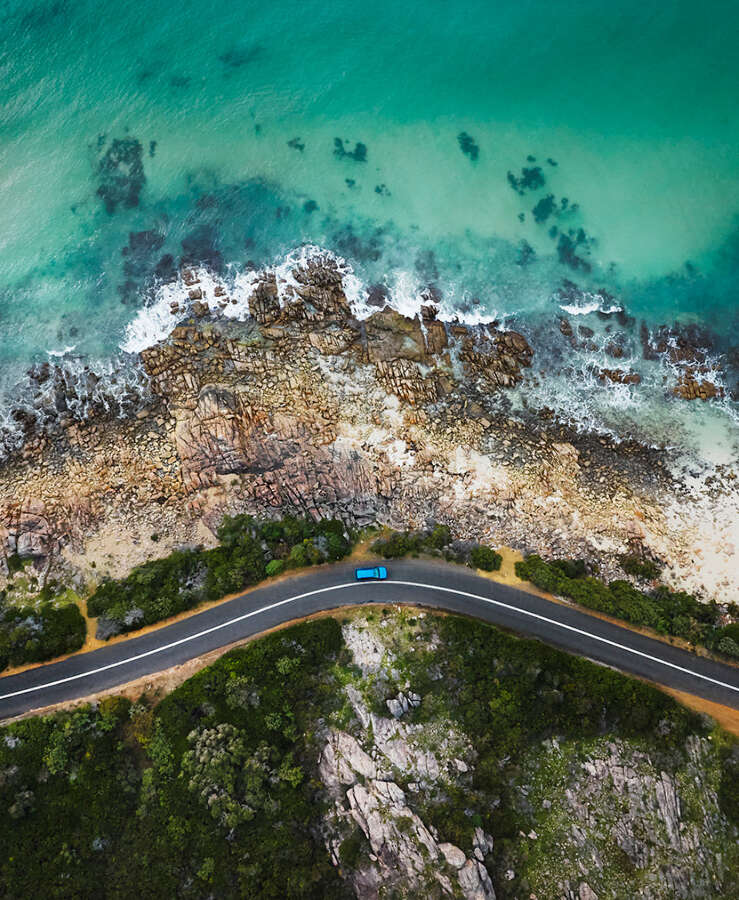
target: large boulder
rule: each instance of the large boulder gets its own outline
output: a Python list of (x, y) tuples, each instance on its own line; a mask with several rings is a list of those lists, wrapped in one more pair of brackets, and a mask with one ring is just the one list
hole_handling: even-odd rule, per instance
[(365, 330), (368, 356), (371, 362), (387, 361), (401, 359), (422, 362), (427, 358), (426, 345), (420, 320), (416, 317), (409, 318), (389, 307), (375, 313), (365, 321)]

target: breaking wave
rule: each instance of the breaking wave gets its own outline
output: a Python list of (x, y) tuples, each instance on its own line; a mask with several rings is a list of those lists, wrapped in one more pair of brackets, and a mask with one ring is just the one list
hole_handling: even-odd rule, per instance
[[(229, 265), (222, 276), (203, 266), (182, 270), (176, 280), (161, 284), (145, 293), (150, 298), (127, 325), (118, 354), (112, 359), (93, 362), (75, 353), (74, 346), (48, 351), (49, 362), (34, 367), (7, 395), (24, 398), (0, 411), (0, 453), (4, 456), (22, 445), (30, 425), (44, 427), (63, 420), (81, 421), (95, 411), (122, 416), (133, 415), (149, 397), (148, 382), (137, 354), (166, 339), (175, 327), (193, 314), (195, 303), (221, 317), (242, 321), (250, 316), (250, 302), (259, 283), (273, 276), (281, 305), (291, 302), (302, 284), (295, 277), (296, 270), (316, 261), (329, 262), (341, 274), (344, 292), (356, 319), (365, 319), (387, 304), (409, 318), (417, 315), (423, 305), (434, 304), (442, 321), (458, 321), (475, 327), (495, 320), (499, 327), (515, 327), (527, 336), (535, 348), (534, 371), (509, 395), (513, 414), (547, 408), (579, 430), (606, 434), (617, 440), (627, 437), (656, 446), (681, 444), (722, 460), (735, 451), (737, 414), (724, 381), (721, 358), (701, 350), (701, 378), (716, 386), (724, 397), (707, 404), (677, 401), (671, 390), (689, 365), (674, 359), (675, 338), (669, 335), (664, 342), (668, 350), (648, 357), (642, 348), (644, 339), (613, 295), (571, 290), (554, 298), (562, 312), (579, 319), (569, 338), (563, 339), (549, 310), (524, 316), (493, 312), (463, 292), (445, 284), (443, 295), (410, 270), (396, 270), (379, 285), (367, 286), (343, 257), (315, 245), (303, 245), (261, 270)], [(621, 383), (603, 375), (605, 369), (639, 377)]]
[(125, 353), (137, 353), (166, 339), (173, 329), (191, 314), (194, 303), (205, 304), (211, 312), (242, 321), (249, 317), (250, 301), (258, 284), (274, 274), (280, 302), (283, 306), (294, 296), (293, 291), (301, 286), (294, 276), (295, 269), (316, 261), (330, 261), (341, 274), (344, 293), (356, 319), (366, 319), (386, 303), (402, 314), (411, 317), (417, 315), (423, 305), (432, 304), (437, 307), (439, 318), (445, 321), (458, 321), (473, 325), (489, 322), (497, 316), (463, 295), (457, 300), (454, 291), (447, 291), (442, 299), (417, 276), (407, 271), (398, 271), (389, 276), (380, 287), (370, 288), (356, 275), (350, 263), (338, 254), (315, 245), (305, 245), (290, 252), (273, 265), (256, 270), (240, 270), (232, 264), (221, 277), (204, 267), (191, 267), (192, 279), (182, 272), (176, 281), (160, 285), (154, 294), (152, 302), (140, 310), (126, 328), (121, 348)]

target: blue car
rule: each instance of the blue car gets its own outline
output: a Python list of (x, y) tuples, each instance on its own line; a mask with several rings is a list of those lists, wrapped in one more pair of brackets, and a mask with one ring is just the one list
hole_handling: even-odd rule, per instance
[(378, 567), (366, 568), (359, 568), (355, 570), (355, 576), (357, 580), (383, 580), (387, 579), (387, 569), (383, 566), (376, 566)]

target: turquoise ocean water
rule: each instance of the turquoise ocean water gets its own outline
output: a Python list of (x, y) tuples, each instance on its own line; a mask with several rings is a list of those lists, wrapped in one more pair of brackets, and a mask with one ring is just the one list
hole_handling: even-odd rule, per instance
[[(343, 256), (363, 286), (381, 285), (398, 307), (413, 308), (431, 284), (446, 315), (491, 313), (538, 339), (546, 375), (515, 403), (547, 404), (585, 424), (726, 459), (735, 451), (736, 421), (731, 399), (698, 408), (672, 401), (664, 388), (665, 362), (642, 360), (638, 326), (680, 323), (711, 332), (714, 359), (736, 344), (739, 271), (739, 116), (737, 112), (739, 5), (733, 0), (660, 2), (560, 0), (357, 2), (135, 2), (4, 0), (0, 5), (0, 380), (4, 410), (23, 397), (23, 372), (44, 359), (104, 371), (127, 361), (120, 348), (144, 344), (153, 278), (168, 279), (183, 259), (233, 274), (248, 264), (272, 265), (305, 242)], [(590, 349), (567, 351), (555, 324), (562, 305), (583, 313), (574, 320), (597, 332)], [(596, 363), (634, 367), (643, 373), (642, 386), (609, 390), (597, 384), (589, 371)], [(595, 310), (622, 306), (636, 323), (605, 321)], [(626, 354), (615, 364), (602, 351), (616, 334)]]

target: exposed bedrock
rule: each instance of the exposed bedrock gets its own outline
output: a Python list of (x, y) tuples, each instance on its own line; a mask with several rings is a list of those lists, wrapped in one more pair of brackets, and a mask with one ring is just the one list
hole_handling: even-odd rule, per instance
[[(542, 418), (523, 423), (505, 414), (505, 390), (525, 381), (535, 354), (524, 335), (488, 324), (473, 326), (441, 322), (430, 304), (413, 320), (385, 306), (363, 321), (354, 320), (336, 264), (326, 259), (295, 267), (288, 284), (264, 274), (251, 299), (251, 317), (242, 322), (223, 317), (231, 301), (227, 286), (202, 283), (196, 271), (183, 272), (183, 302), (194, 314), (163, 342), (142, 352), (141, 361), (150, 381), (151, 400), (135, 419), (95, 417), (85, 423), (69, 423), (50, 438), (40, 438), (5, 465), (0, 485), (0, 522), (5, 523), (5, 553), (24, 552), (40, 566), (84, 568), (90, 546), (104, 547), (95, 575), (124, 568), (183, 543), (210, 541), (223, 513), (334, 515), (356, 525), (378, 520), (401, 528), (436, 520), (448, 523), (456, 534), (542, 553), (599, 559), (606, 568), (615, 554), (641, 546), (673, 569), (674, 579), (728, 598), (730, 590), (730, 514), (716, 515), (717, 506), (736, 503), (735, 482), (716, 482), (704, 508), (683, 503), (655, 453), (611, 446), (604, 440), (579, 436)], [(38, 526), (19, 524), (17, 509), (40, 510)], [(147, 541), (152, 532), (161, 537), (156, 550)]]

